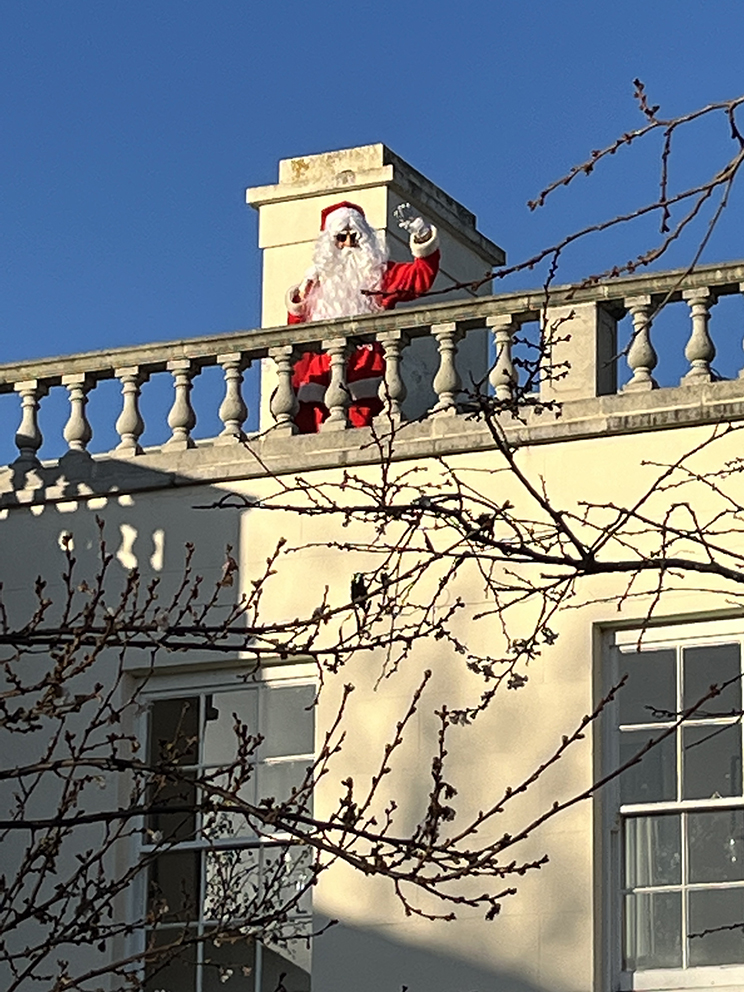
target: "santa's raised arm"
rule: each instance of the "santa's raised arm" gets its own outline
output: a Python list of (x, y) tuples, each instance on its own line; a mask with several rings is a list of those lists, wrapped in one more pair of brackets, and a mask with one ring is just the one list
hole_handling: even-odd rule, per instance
[[(375, 312), (393, 308), (398, 302), (413, 300), (430, 289), (438, 272), (440, 256), (437, 230), (417, 214), (409, 204), (401, 204), (394, 213), (399, 226), (407, 231), (413, 260), (409, 262), (393, 262), (388, 259), (386, 249), (368, 223), (361, 207), (344, 200), (321, 211), (321, 229), (314, 248), (312, 265), (301, 282), (287, 291), (288, 324)], [(348, 412), (351, 426), (368, 426), (382, 407), (378, 392), (384, 370), (383, 350), (376, 344), (356, 347), (347, 364), (347, 383), (351, 400)], [(295, 366), (293, 380), (300, 407), (296, 421), (301, 433), (315, 433), (329, 413), (323, 401), (330, 378), (330, 362), (327, 355), (304, 353)]]

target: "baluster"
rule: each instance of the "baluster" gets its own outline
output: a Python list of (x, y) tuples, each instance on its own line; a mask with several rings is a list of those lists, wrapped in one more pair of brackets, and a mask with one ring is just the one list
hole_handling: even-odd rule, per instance
[(293, 420), (299, 409), (299, 404), (293, 387), (292, 380), (294, 361), (294, 349), (292, 345), (270, 348), (268, 352), (269, 356), (275, 363), (278, 382), (269, 402), (269, 408), (275, 421), (274, 433), (295, 435), (299, 431)]
[(627, 362), (633, 376), (623, 387), (623, 391), (639, 391), (657, 389), (658, 385), (652, 374), (658, 362), (658, 356), (650, 340), (652, 301), (650, 294), (625, 300), (625, 305), (632, 318), (633, 326), (633, 333), (627, 355)]
[(191, 404), (190, 395), (192, 387), (192, 378), (199, 372), (189, 359), (181, 359), (168, 362), (166, 368), (173, 374), (175, 393), (174, 401), (168, 416), (167, 421), (172, 430), (172, 435), (165, 445), (170, 448), (184, 450), (196, 446), (190, 435), (196, 424), (196, 416)]
[(344, 430), (348, 425), (347, 411), (350, 400), (349, 394), (346, 384), (346, 362), (348, 350), (347, 340), (343, 338), (335, 338), (323, 342), (322, 347), (330, 356), (330, 382), (326, 390), (325, 403), (329, 410), (329, 416), (321, 426), (321, 430), (326, 431)]
[(268, 350), (269, 357), (274, 361), (276, 367), (277, 385), (269, 400), (269, 409), (276, 422), (272, 432), (282, 434), (295, 434), (299, 431), (293, 420), (299, 409), (299, 405), (292, 381), (295, 353), (295, 348), (291, 345), (273, 347)]
[(682, 382), (686, 384), (711, 381), (713, 376), (709, 365), (715, 356), (716, 350), (708, 331), (709, 313), (711, 306), (716, 302), (706, 287), (685, 291), (681, 295), (689, 304), (692, 322), (692, 332), (684, 353), (691, 365), (690, 371), (683, 377)]
[(242, 426), (248, 416), (248, 409), (242, 395), (241, 388), (243, 381), (243, 370), (250, 366), (250, 362), (244, 366), (242, 353), (230, 353), (217, 356), (217, 361), (224, 371), (225, 385), (225, 393), (224, 398), (219, 408), (218, 414), (224, 426), (219, 436), (219, 443), (228, 443), (234, 440), (239, 440), (243, 435)]
[(491, 328), (495, 343), (496, 361), (494, 366), (489, 375), (489, 382), (497, 399), (501, 401), (508, 401), (512, 399), (518, 378), (512, 359), (512, 336), (519, 326), (512, 315), (489, 316), (486, 320), (486, 325)]
[(114, 370), (115, 377), (122, 383), (122, 411), (115, 424), (115, 428), (121, 439), (115, 450), (121, 457), (132, 457), (142, 453), (142, 449), (139, 443), (139, 439), (145, 429), (145, 425), (139, 410), (139, 400), (141, 385), (148, 381), (149, 375), (143, 371), (137, 366), (119, 368)]
[(409, 343), (409, 337), (402, 330), (395, 330), (380, 333), (376, 336), (383, 349), (385, 362), (385, 373), (378, 394), (388, 417), (394, 422), (399, 423), (405, 419), (401, 407), (407, 395), (407, 390), (400, 373), (401, 352)]
[(70, 374), (62, 376), (62, 385), (66, 387), (68, 391), (70, 406), (70, 414), (63, 431), (63, 437), (67, 441), (69, 450), (84, 453), (92, 437), (92, 429), (86, 415), (87, 394), (95, 384), (87, 374)]
[(437, 341), (439, 350), (440, 362), (438, 370), (433, 381), (433, 387), (438, 397), (438, 401), (431, 412), (439, 414), (456, 414), (456, 399), (461, 390), (462, 384), (456, 367), (455, 360), (457, 343), (463, 335), (457, 330), (456, 322), (447, 322), (431, 326), (431, 332)]
[(21, 396), (21, 421), (15, 437), (15, 443), (19, 450), (19, 455), (14, 463), (32, 467), (39, 464), (37, 453), (42, 444), (43, 438), (38, 423), (39, 401), (48, 394), (48, 387), (37, 379), (16, 383), (13, 390)]

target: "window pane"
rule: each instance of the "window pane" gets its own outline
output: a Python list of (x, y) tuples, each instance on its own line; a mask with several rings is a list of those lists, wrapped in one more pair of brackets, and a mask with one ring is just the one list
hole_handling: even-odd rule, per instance
[(626, 970), (672, 967), (680, 967), (682, 963), (681, 936), (681, 892), (658, 892), (654, 893), (636, 893), (625, 897), (625, 936), (626, 956), (624, 966)]
[(262, 903), (261, 852), (259, 848), (213, 851), (206, 854), (206, 885), (204, 903), (204, 915), (206, 919), (220, 921), (223, 925), (228, 921), (238, 921), (246, 919), (255, 914), (257, 906)]
[(741, 708), (741, 684), (738, 678), (740, 671), (739, 645), (735, 644), (729, 645), (705, 646), (686, 649), (683, 654), (684, 704), (685, 709), (695, 704), (708, 692), (712, 684), (720, 685), (731, 680), (737, 679), (717, 696), (706, 702), (694, 715), (694, 719), (699, 719), (709, 716), (737, 714)]
[[(260, 798), (273, 798), (276, 805), (286, 802), (294, 790), (298, 789), (303, 784), (308, 767), (308, 761), (288, 761), (276, 763), (262, 764), (258, 770), (258, 790)], [(308, 813), (312, 813), (312, 797), (305, 797), (302, 807)], [(298, 804), (292, 803), (292, 811), (297, 812)]]
[(689, 873), (691, 882), (711, 882), (744, 880), (744, 809), (688, 813)]
[(677, 709), (676, 700), (676, 654), (673, 649), (621, 654), (618, 665), (618, 675), (628, 674), (627, 682), (618, 694), (620, 724), (644, 723), (673, 720)]
[(286, 906), (290, 917), (301, 915), (307, 916), (312, 912), (311, 899), (311, 883), (313, 876), (314, 853), (311, 848), (294, 845), (279, 845), (274, 847), (266, 846), (264, 856), (264, 885), (281, 899), (282, 904)]
[(255, 981), (255, 945), (252, 939), (245, 937), (229, 941), (222, 939), (215, 941), (208, 939), (204, 942), (202, 992), (253, 992)]
[[(198, 737), (199, 697), (181, 697), (153, 701), (150, 711), (150, 720), (148, 753), (150, 764), (157, 767), (166, 763), (180, 767), (195, 764), (198, 759)], [(151, 813), (147, 819), (146, 843), (161, 840), (186, 840), (195, 838), (196, 817), (194, 809), (196, 801), (195, 790), (190, 774), (182, 773), (183, 779), (164, 777), (154, 780), (148, 790), (148, 802), (157, 807), (182, 807), (176, 812), (170, 813), (163, 811)]]
[(215, 693), (209, 699), (204, 734), (204, 746), (202, 760), (205, 765), (228, 765), (235, 761), (237, 750), (237, 739), (235, 731), (235, 713), (242, 724), (247, 726), (249, 734), (254, 735), (258, 734), (257, 703), (258, 692), (254, 690), (237, 689), (230, 692)]
[[(645, 754), (641, 761), (627, 769), (620, 777), (620, 797), (622, 803), (652, 802), (674, 800), (676, 796), (676, 763), (675, 736), (671, 734)], [(622, 732), (620, 740), (620, 763), (623, 764), (634, 756), (649, 740), (653, 735), (653, 731)]]
[[(731, 929), (731, 925), (739, 923), (744, 926), (744, 889), (718, 889), (690, 891), (689, 954), (690, 964), (694, 966), (726, 964), (744, 962), (744, 937), (740, 927)], [(704, 931), (713, 931), (700, 936)]]
[(199, 697), (184, 697), (172, 699), (156, 700), (152, 703), (150, 715), (149, 760), (151, 764), (156, 764), (162, 760), (175, 761), (180, 765), (189, 765), (197, 763), (198, 743)]
[(741, 795), (742, 790), (741, 775), (741, 726), (737, 724), (728, 726), (683, 727), (683, 763), (684, 767), (683, 798), (688, 799), (709, 798), (719, 796)]
[(681, 850), (680, 817), (676, 814), (660, 816), (634, 817), (625, 821), (625, 887), (648, 886), (681, 883)]
[[(186, 942), (186, 946), (179, 947), (178, 943), (183, 943), (184, 930), (180, 928), (165, 928), (147, 933), (147, 947), (163, 948), (162, 953), (155, 956), (146, 962), (144, 992), (195, 992), (197, 950), (196, 944)], [(187, 932), (186, 939), (194, 934)]]
[(212, 851), (206, 854), (206, 887), (204, 903), (204, 915), (206, 919), (237, 923), (256, 915), (283, 910), (288, 918), (311, 915), (311, 885), (314, 857), (311, 849), (294, 845), (278, 845), (234, 850)]
[[(159, 841), (181, 841), (194, 839), (196, 835), (196, 789), (193, 780), (193, 772), (184, 772), (182, 781), (168, 779), (153, 782), (150, 788), (148, 797), (151, 809), (155, 809), (147, 818), (147, 831), (145, 839), (146, 843), (155, 843)], [(176, 807), (172, 812), (168, 812), (167, 807)]]
[(200, 885), (200, 857), (197, 851), (172, 851), (158, 856), (151, 865), (149, 871), (149, 911), (159, 915), (164, 922), (193, 920), (197, 919)]
[(314, 752), (314, 702), (316, 693), (313, 686), (285, 686), (270, 688), (263, 694), (262, 733), (265, 739), (262, 748), (263, 757), (276, 757), (294, 754), (309, 754)]
[[(256, 832), (249, 823), (245, 815), (241, 812), (233, 813), (225, 809), (205, 813), (202, 824), (202, 833), (207, 839), (249, 837), (256, 836)], [(256, 780), (257, 772), (254, 767), (252, 777), (233, 793), (236, 803), (244, 803), (252, 806), (256, 805)], [(224, 788), (228, 785), (226, 777), (216, 777), (215, 785)], [(216, 796), (216, 801), (221, 801)]]

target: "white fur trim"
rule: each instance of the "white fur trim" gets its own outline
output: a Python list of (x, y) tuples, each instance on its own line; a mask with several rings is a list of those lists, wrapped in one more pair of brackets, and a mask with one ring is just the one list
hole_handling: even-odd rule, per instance
[(288, 289), (285, 296), (285, 300), (287, 311), (294, 316), (300, 317), (304, 315), (305, 306), (304, 301), (298, 303), (294, 301), (294, 297), (299, 291), (299, 285), (294, 285)]
[(409, 247), (414, 258), (423, 258), (430, 255), (439, 248), (439, 242), (438, 231), (434, 225), (429, 225), (430, 229), (430, 235), (425, 242), (417, 242), (412, 235), (409, 241)]
[(359, 231), (365, 219), (360, 212), (346, 207), (339, 207), (331, 212), (326, 218), (325, 229), (335, 236), (337, 234), (348, 229), (354, 231)]
[(353, 400), (376, 397), (382, 380), (382, 376), (376, 376), (352, 381), (347, 383), (347, 388), (350, 395)]

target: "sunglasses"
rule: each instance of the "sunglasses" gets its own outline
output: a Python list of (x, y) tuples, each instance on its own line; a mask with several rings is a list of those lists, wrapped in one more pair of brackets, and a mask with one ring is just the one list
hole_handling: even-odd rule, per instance
[(358, 247), (358, 233), (346, 230), (335, 235), (335, 240), (338, 247), (342, 246), (347, 244), (352, 247)]

